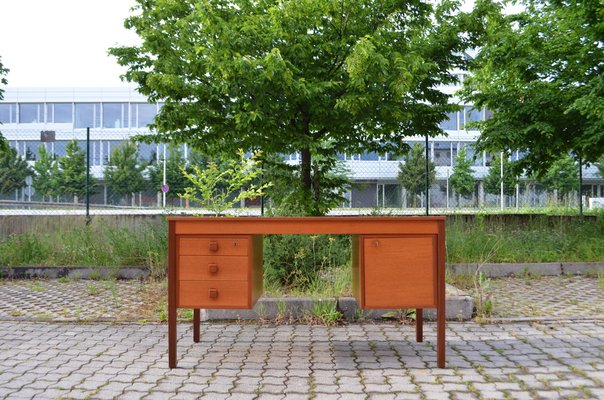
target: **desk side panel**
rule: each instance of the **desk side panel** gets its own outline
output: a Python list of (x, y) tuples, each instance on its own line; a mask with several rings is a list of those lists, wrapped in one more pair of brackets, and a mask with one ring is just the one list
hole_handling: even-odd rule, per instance
[(251, 244), (251, 255), (250, 282), (251, 302), (250, 306), (253, 307), (263, 293), (263, 235), (253, 235), (250, 240)]

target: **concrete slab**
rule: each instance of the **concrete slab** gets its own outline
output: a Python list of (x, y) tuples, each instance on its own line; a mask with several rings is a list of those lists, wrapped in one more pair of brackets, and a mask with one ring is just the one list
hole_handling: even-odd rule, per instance
[[(252, 310), (202, 310), (202, 320), (206, 321), (227, 320), (253, 320), (264, 319), (273, 320), (277, 319), (282, 320), (297, 319), (301, 318), (307, 313), (312, 313), (314, 305), (319, 302), (336, 302), (336, 299), (287, 298), (272, 298), (262, 297)], [(471, 319), (474, 306), (474, 300), (471, 296), (452, 286), (447, 285), (446, 292), (446, 319), (462, 321)], [(386, 315), (395, 315), (402, 310), (361, 310), (355, 298), (349, 297), (337, 298), (337, 309), (342, 313), (345, 320), (352, 321), (363, 319), (384, 319)], [(434, 309), (424, 309), (425, 319), (433, 320), (437, 317)]]

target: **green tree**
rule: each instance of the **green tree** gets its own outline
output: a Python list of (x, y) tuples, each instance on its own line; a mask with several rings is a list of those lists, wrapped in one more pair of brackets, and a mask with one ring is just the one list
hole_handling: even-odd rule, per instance
[[(182, 174), (181, 170), (186, 164), (182, 151), (179, 145), (173, 144), (167, 144), (166, 171), (166, 182), (169, 187), (169, 191), (166, 195), (167, 198), (172, 199), (178, 199), (185, 192), (185, 188), (188, 184), (187, 178)], [(164, 170), (163, 160), (161, 160), (155, 164), (152, 164), (149, 168), (150, 183), (153, 189), (154, 190), (159, 192), (163, 184)]]
[(598, 170), (600, 177), (604, 178), (604, 154), (595, 164)]
[[(423, 193), (426, 193), (426, 160), (424, 147), (416, 143), (409, 151), (405, 157), (404, 163), (399, 163), (399, 170), (398, 179), (401, 184), (412, 197), (412, 206), (417, 208), (419, 196)], [(436, 180), (435, 165), (434, 161), (428, 160), (428, 189)]]
[(543, 174), (539, 180), (547, 189), (556, 191), (558, 196), (558, 200), (562, 199), (572, 192), (578, 189), (579, 183), (579, 164), (569, 155), (567, 155), (555, 161), (545, 174)]
[(32, 175), (32, 171), (28, 164), (23, 158), (19, 157), (14, 149), (10, 148), (5, 151), (0, 151), (0, 193), (5, 194), (12, 194), (15, 190), (23, 188), (26, 184), (26, 177)]
[[(66, 147), (66, 154), (58, 159), (59, 169), (58, 180), (58, 189), (60, 194), (73, 196), (74, 203), (78, 202), (79, 197), (83, 196), (86, 192), (86, 169), (85, 154), (78, 144), (77, 140), (71, 140)], [(94, 184), (92, 177), (90, 178), (90, 189)]]
[(269, 157), (265, 160), (264, 179), (274, 184), (266, 190), (275, 207), (275, 211), (281, 215), (313, 215), (317, 216), (326, 214), (329, 210), (340, 205), (346, 200), (344, 194), (350, 189), (351, 185), (349, 177), (350, 173), (342, 161), (333, 156), (326, 156), (319, 153), (312, 159), (313, 183), (312, 181), (314, 201), (308, 201), (300, 176), (300, 168), (296, 165), (287, 164), (281, 155)]
[(474, 193), (476, 182), (473, 176), (474, 171), (472, 167), (472, 160), (467, 158), (467, 152), (465, 147), (461, 147), (455, 160), (455, 164), (453, 168), (453, 172), (450, 177), (450, 181), (453, 188), (457, 193), (459, 195), (463, 197), (467, 197)]
[(240, 150), (237, 158), (228, 161), (226, 168), (220, 167), (218, 163), (211, 161), (203, 168), (192, 164), (190, 173), (182, 166), (181, 171), (192, 186), (187, 186), (184, 193), (181, 197), (190, 201), (201, 203), (216, 215), (222, 214), (234, 205), (246, 199), (254, 199), (264, 195), (264, 191), (272, 184), (266, 183), (257, 186), (254, 182), (262, 172), (259, 166), (258, 153), (247, 159), (244, 152)]
[(47, 151), (45, 146), (41, 145), (38, 149), (39, 156), (35, 163), (33, 168), (34, 172), (32, 185), (36, 192), (38, 194), (42, 196), (43, 202), (47, 195), (52, 201), (52, 196), (58, 195), (58, 180), (59, 170), (58, 163), (54, 155)]
[[(10, 71), (4, 67), (2, 63), (1, 56), (0, 58), (0, 100), (3, 100), (3, 95), (4, 91), (1, 85), (5, 85), (7, 84), (7, 80), (4, 76)], [(0, 152), (7, 152), (9, 151), (9, 147), (7, 142), (3, 136), (1, 132), (0, 133)]]
[(104, 176), (107, 184), (111, 191), (121, 197), (132, 195), (132, 203), (134, 206), (135, 197), (135, 193), (142, 191), (147, 185), (143, 175), (143, 171), (146, 167), (145, 163), (139, 163), (138, 158), (138, 147), (134, 142), (129, 141), (123, 143), (112, 151), (110, 161), (104, 171)]
[[(497, 155), (492, 161), (487, 174), (484, 179), (484, 188), (485, 192), (499, 195), (501, 192), (501, 157)], [(510, 161), (508, 157), (504, 155), (503, 162), (503, 177), (504, 195), (512, 196), (515, 195), (516, 186), (519, 181), (517, 173), (514, 167), (514, 163)]]
[[(437, 86), (454, 81), (453, 68), (466, 66), (463, 50), (474, 45), (474, 35), (460, 33), (481, 29), (479, 10), (473, 15), (458, 12), (457, 3), (447, 0), (437, 2), (402, 0), (265, 0), (261, 1), (183, 0), (177, 1), (137, 0), (136, 15), (127, 19), (124, 26), (135, 31), (143, 39), (140, 46), (111, 48), (110, 53), (129, 69), (123, 78), (138, 85), (138, 90), (152, 101), (165, 102), (153, 125), (157, 133), (146, 140), (186, 142), (210, 155), (217, 148), (232, 154), (238, 149), (261, 149), (265, 156), (300, 152), (299, 174), (301, 194), (306, 202), (322, 201), (323, 180), (328, 172), (325, 168), (314, 168), (313, 158), (320, 155), (326, 160), (340, 153), (359, 153), (366, 151), (402, 153), (408, 135), (440, 135), (439, 122), (457, 108)], [(329, 139), (334, 145), (324, 146)]]
[(493, 110), (493, 117), (479, 124), (482, 134), (477, 142), (479, 150), (512, 152), (518, 150), (526, 155), (517, 164), (517, 172), (542, 174), (564, 154), (581, 155), (584, 162), (595, 162), (604, 152), (604, 42), (604, 2), (598, 1), (519, 0), (519, 4), (524, 6), (524, 12), (506, 16), (497, 9), (486, 20), (486, 34), (479, 52), (470, 68), (472, 75), (465, 82), (463, 97), (476, 106)]

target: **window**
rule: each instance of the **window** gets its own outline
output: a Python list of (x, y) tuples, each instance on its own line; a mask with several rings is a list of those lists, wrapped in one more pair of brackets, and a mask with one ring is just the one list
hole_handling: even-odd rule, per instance
[(451, 157), (451, 142), (434, 142), (434, 161), (436, 166), (450, 166), (452, 158)]
[(155, 162), (156, 158), (156, 153), (157, 149), (155, 144), (137, 143), (138, 149), (138, 158), (139, 162), (147, 161), (151, 163)]
[(69, 141), (58, 141), (51, 143), (51, 150), (56, 156), (61, 157), (65, 156), (66, 150), (66, 146), (68, 142)]
[(7, 124), (12, 123), (16, 123), (16, 110), (17, 108), (15, 103), (4, 103), (0, 104), (0, 123), (3, 123)]
[(100, 103), (75, 103), (75, 128), (96, 128), (100, 127)]
[(457, 130), (458, 128), (458, 112), (447, 113), (447, 119), (443, 120), (440, 124), (440, 128), (444, 130)]
[(157, 113), (157, 108), (155, 104), (141, 103), (136, 104), (131, 104), (131, 127), (146, 128), (150, 124), (154, 122), (154, 118)]
[(123, 128), (127, 126), (127, 122), (128, 120), (127, 116), (128, 110), (127, 104), (119, 103), (103, 103), (103, 128)]
[(375, 152), (368, 152), (361, 154), (361, 158), (362, 160), (373, 161), (377, 161), (384, 158), (380, 158), (380, 156)]
[[(470, 106), (466, 106), (465, 108), (464, 106), (464, 112), (465, 116), (464, 127), (471, 122), (480, 121), (483, 119), (482, 116), (482, 111), (480, 110), (475, 109)], [(469, 129), (474, 130), (476, 130), (476, 127), (469, 127)]]
[(19, 103), (19, 123), (39, 123), (44, 122), (44, 112), (42, 104), (36, 103)]
[(344, 156), (344, 160), (347, 161), (351, 161), (360, 160), (360, 155), (358, 154), (349, 154), (345, 153)]
[(377, 184), (377, 199), (378, 207), (397, 208), (402, 207), (402, 192), (400, 184)]
[(46, 121), (50, 123), (73, 123), (73, 109), (71, 103), (47, 103), (46, 106)]

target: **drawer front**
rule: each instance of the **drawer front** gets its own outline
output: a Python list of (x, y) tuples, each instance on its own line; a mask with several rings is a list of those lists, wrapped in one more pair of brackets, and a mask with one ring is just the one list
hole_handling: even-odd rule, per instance
[(244, 256), (248, 255), (249, 237), (211, 237), (180, 237), (178, 245), (179, 255), (221, 255)]
[(248, 273), (250, 266), (249, 258), (245, 256), (180, 256), (178, 266), (178, 280), (184, 280), (233, 281), (248, 281)]
[(363, 291), (365, 307), (370, 308), (419, 308), (436, 306), (436, 288), (435, 279), (437, 254), (436, 237), (431, 235), (423, 236), (391, 237), (364, 237), (363, 242), (363, 273), (364, 287)]
[(244, 281), (226, 281), (222, 282), (218, 281), (213, 282), (209, 281), (180, 281), (178, 295), (178, 307), (195, 308), (251, 308), (250, 291), (248, 282)]

